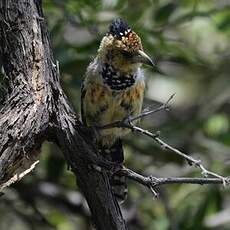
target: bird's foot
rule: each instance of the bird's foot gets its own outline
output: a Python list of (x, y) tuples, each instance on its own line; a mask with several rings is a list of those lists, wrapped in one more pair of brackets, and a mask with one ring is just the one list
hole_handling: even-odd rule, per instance
[(119, 173), (123, 168), (123, 164), (121, 163), (115, 163), (113, 167), (112, 168), (111, 172), (111, 176), (115, 176), (115, 175), (119, 174)]

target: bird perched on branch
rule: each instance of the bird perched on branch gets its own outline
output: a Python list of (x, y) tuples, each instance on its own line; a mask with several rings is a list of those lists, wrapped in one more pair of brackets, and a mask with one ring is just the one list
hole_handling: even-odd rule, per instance
[[(143, 50), (141, 39), (125, 22), (120, 19), (115, 19), (111, 24), (107, 33), (102, 40), (96, 58), (89, 64), (84, 81), (82, 85), (81, 96), (81, 112), (82, 122), (87, 126), (101, 126), (121, 120), (128, 116), (133, 116), (138, 115), (141, 111), (145, 86), (143, 73), (141, 69), (142, 64), (154, 66), (152, 61)], [(112, 128), (108, 129), (99, 130), (99, 136), (97, 142), (99, 152), (108, 159), (121, 165), (124, 160), (121, 137), (127, 134), (130, 130), (122, 128)], [(115, 196), (121, 201), (125, 199), (127, 195), (127, 187), (124, 178), (114, 175), (110, 181)]]

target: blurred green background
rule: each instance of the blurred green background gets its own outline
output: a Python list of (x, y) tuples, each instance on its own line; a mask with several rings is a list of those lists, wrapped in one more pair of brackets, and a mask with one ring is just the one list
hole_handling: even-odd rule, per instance
[[(145, 50), (157, 63), (158, 67), (166, 74), (157, 74), (150, 68), (145, 68), (147, 87), (144, 106), (154, 108), (167, 100), (175, 92), (170, 112), (163, 111), (145, 119), (141, 122), (141, 126), (154, 132), (160, 130), (162, 139), (177, 148), (203, 161), (209, 169), (223, 175), (230, 175), (230, 0), (100, 0), (43, 0), (43, 7), (49, 30), (55, 58), (59, 61), (62, 84), (74, 107), (79, 113), (80, 97), (80, 85), (88, 64), (96, 54), (101, 39), (106, 32), (111, 20), (117, 17), (122, 17), (140, 35)], [(56, 146), (50, 143), (43, 143), (40, 163), (33, 172), (18, 183), (5, 190), (5, 195), (1, 196), (0, 209), (0, 230), (55, 229), (60, 230), (91, 230), (90, 215), (86, 202), (76, 187), (75, 178), (68, 170), (62, 155)], [(151, 192), (141, 185), (129, 181), (129, 194), (128, 199), (122, 206), (122, 210), (130, 230), (177, 230), (230, 229), (230, 189), (221, 186), (175, 185), (162, 186), (159, 190), (160, 198), (154, 200)], [(151, 140), (146, 137), (136, 134), (130, 134), (125, 140), (125, 150), (126, 166), (142, 174), (164, 177), (174, 176), (179, 177), (188, 177), (201, 176), (199, 170), (189, 166), (180, 158), (162, 149)], [(4, 94), (4, 85), (1, 78), (1, 94)]]

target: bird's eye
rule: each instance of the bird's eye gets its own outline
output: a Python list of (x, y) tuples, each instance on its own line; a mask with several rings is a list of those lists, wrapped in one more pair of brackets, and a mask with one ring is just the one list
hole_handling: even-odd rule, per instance
[(122, 54), (124, 58), (131, 58), (133, 56), (132, 53), (131, 53), (127, 51), (121, 51)]

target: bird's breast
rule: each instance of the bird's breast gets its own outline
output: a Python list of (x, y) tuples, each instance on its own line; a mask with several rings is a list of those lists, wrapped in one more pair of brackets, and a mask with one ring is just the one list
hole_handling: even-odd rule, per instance
[[(145, 86), (144, 81), (139, 81), (129, 88), (125, 90), (111, 90), (109, 87), (99, 83), (89, 81), (86, 87), (87, 89), (83, 105), (85, 113), (85, 118), (88, 125), (94, 125), (101, 126), (115, 122), (121, 120), (129, 115), (134, 116), (139, 114), (141, 110), (142, 106), (144, 90)], [(111, 143), (118, 137), (125, 135), (125, 134), (130, 131), (126, 129), (116, 128), (101, 130), (101, 134), (103, 141)]]

